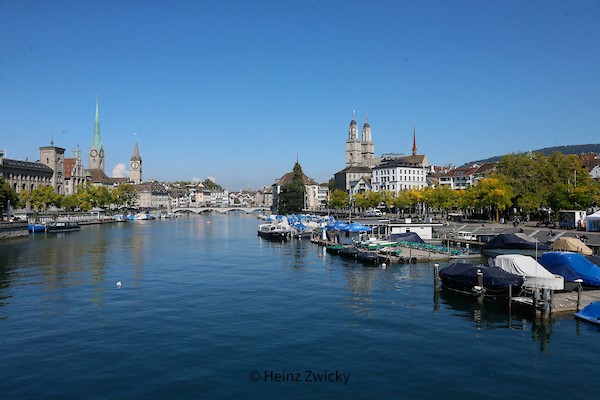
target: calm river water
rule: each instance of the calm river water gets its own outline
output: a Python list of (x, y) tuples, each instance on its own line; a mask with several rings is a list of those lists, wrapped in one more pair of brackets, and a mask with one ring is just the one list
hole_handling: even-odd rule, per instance
[(392, 398), (420, 399), (595, 398), (600, 388), (600, 329), (578, 322), (568, 315), (543, 324), (514, 314), (510, 319), (504, 309), (441, 293), (436, 297), (433, 288), (433, 267), (428, 264), (399, 265), (384, 269), (368, 267), (332, 256), (305, 240), (274, 244), (256, 237), (257, 220), (253, 215), (210, 215), (84, 227), (78, 232), (0, 242), (0, 399), (93, 399), (340, 398), (355, 399)]

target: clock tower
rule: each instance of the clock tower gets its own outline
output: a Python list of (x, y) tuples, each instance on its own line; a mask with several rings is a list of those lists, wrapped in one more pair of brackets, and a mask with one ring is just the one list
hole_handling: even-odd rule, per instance
[(133, 154), (130, 160), (130, 181), (135, 184), (139, 184), (142, 183), (142, 159), (140, 155), (137, 142), (136, 141)]

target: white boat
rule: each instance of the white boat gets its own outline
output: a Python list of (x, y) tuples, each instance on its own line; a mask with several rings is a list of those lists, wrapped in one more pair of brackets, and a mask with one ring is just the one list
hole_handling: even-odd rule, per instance
[(286, 241), (290, 235), (291, 231), (289, 225), (279, 223), (277, 224), (272, 224), (268, 223), (259, 225), (258, 230), (258, 235), (266, 239), (278, 241)]
[(564, 290), (564, 277), (559, 275), (553, 274), (546, 269), (533, 258), (522, 254), (509, 254), (505, 255), (499, 255), (494, 258), (494, 266), (498, 267), (506, 271), (523, 277), (523, 287), (531, 289), (541, 289)]

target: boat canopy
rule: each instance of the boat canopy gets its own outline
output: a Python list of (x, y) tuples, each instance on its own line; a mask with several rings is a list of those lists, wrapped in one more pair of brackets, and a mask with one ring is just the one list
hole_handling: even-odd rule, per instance
[(510, 254), (508, 255), (498, 255), (494, 260), (494, 265), (510, 273), (522, 276), (524, 281), (523, 286), (530, 288), (540, 288), (556, 290), (564, 290), (564, 280), (563, 276), (553, 274), (546, 269), (535, 260), (532, 257), (518, 254)]
[(600, 302), (593, 302), (578, 312), (574, 314), (575, 317), (582, 320), (598, 325), (600, 325)]
[(556, 251), (562, 251), (575, 252), (580, 253), (587, 256), (593, 254), (592, 250), (580, 240), (576, 238), (568, 237), (559, 237), (551, 246), (551, 250)]
[(538, 249), (536, 250), (544, 251), (549, 250), (549, 246), (543, 243), (539, 243), (536, 239), (521, 233), (504, 233), (506, 234), (501, 234), (495, 237), (483, 246), (482, 249), (492, 249), (499, 248), (510, 249), (533, 250)]
[(389, 240), (398, 242), (402, 241), (409, 242), (421, 243), (425, 243), (425, 242), (417, 233), (413, 232), (405, 232), (407, 233), (391, 234)]
[(483, 285), (487, 288), (506, 288), (509, 286), (520, 286), (524, 283), (521, 276), (507, 272), (502, 269), (481, 264), (459, 263), (454, 263), (440, 270), (440, 277), (444, 280), (451, 282), (456, 282), (462, 284), (477, 284), (477, 272), (483, 273)]
[(577, 279), (582, 279), (584, 284), (592, 286), (600, 286), (600, 267), (587, 259), (581, 254), (570, 252), (557, 252), (553, 251), (544, 253), (540, 259), (540, 263), (548, 270), (553, 273), (561, 275), (568, 281), (574, 281)]

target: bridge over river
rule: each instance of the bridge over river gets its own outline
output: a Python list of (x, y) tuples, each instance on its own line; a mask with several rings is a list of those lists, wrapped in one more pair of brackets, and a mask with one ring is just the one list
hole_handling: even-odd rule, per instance
[(226, 214), (232, 212), (244, 212), (248, 214), (257, 212), (261, 211), (271, 213), (270, 208), (266, 207), (176, 207), (172, 209), (172, 213), (183, 212), (191, 212), (199, 214), (201, 213), (214, 211), (219, 213)]

